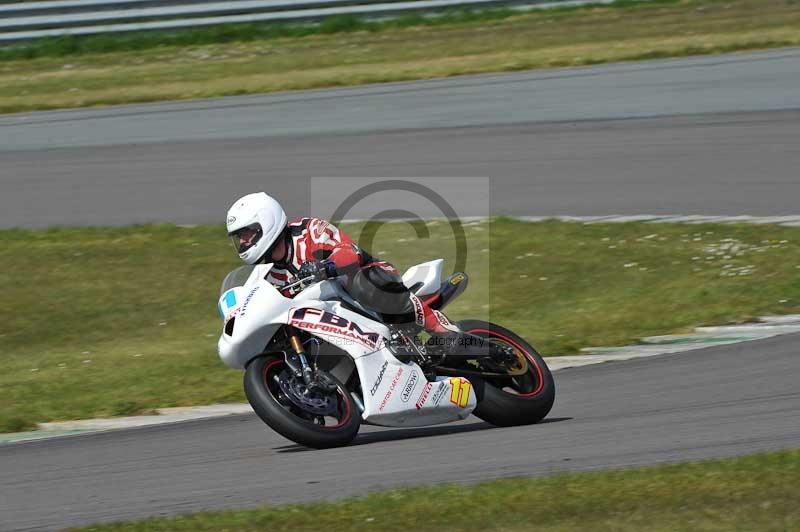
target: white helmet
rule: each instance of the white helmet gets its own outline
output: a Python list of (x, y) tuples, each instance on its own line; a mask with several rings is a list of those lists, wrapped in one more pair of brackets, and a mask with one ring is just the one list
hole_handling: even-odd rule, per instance
[[(236, 201), (228, 211), (226, 220), (227, 230), (241, 259), (248, 264), (256, 264), (268, 253), (272, 251), (287, 226), (287, 220), (284, 210), (276, 200), (263, 192), (246, 195)], [(248, 233), (251, 235), (247, 242), (239, 237)]]

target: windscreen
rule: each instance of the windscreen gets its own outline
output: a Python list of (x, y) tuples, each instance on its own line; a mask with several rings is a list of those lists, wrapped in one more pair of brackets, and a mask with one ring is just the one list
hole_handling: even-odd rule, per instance
[(222, 283), (220, 290), (220, 296), (232, 288), (244, 285), (255, 267), (252, 265), (245, 265), (234, 270), (227, 274)]

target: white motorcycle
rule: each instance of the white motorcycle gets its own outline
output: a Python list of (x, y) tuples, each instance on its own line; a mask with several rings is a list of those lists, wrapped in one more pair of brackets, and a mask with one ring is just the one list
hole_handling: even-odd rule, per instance
[[(273, 265), (242, 266), (228, 274), (223, 282), (218, 309), (225, 322), (218, 344), (219, 356), (227, 366), (245, 370), (244, 387), (247, 399), (260, 418), (279, 434), (302, 445), (317, 448), (341, 446), (353, 441), (362, 423), (393, 427), (426, 426), (467, 418), (471, 413), (492, 424), (506, 426), (536, 423), (548, 414), (555, 399), (555, 385), (550, 371), (533, 346), (509, 330), (485, 321), (467, 320), (455, 324), (478, 344), (493, 342), (512, 355), (500, 362), (472, 346), (457, 354), (442, 355), (382, 321), (379, 314), (352, 299), (336, 279), (307, 284), (302, 279), (285, 288), (303, 288), (292, 298), (286, 298), (265, 277)], [(438, 311), (464, 291), (468, 276), (459, 272), (442, 281), (442, 259), (411, 267), (403, 276), (404, 284)]]

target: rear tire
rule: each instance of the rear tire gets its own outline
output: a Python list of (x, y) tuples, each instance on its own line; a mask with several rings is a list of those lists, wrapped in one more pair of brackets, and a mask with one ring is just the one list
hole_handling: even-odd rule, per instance
[(479, 320), (465, 320), (458, 323), (459, 328), (463, 331), (511, 346), (523, 353), (528, 363), (528, 372), (512, 379), (469, 378), (475, 387), (478, 403), (473, 414), (482, 419), (497, 426), (510, 426), (532, 424), (541, 421), (551, 410), (555, 397), (555, 385), (551, 372), (533, 346), (513, 332), (498, 325)]
[(346, 445), (354, 439), (360, 427), (361, 417), (355, 402), (341, 382), (331, 376), (337, 386), (336, 398), (337, 410), (336, 424), (331, 426), (317, 424), (300, 416), (305, 413), (287, 400), (280, 390), (276, 380), (281, 377), (282, 372), (289, 372), (283, 357), (265, 356), (253, 360), (247, 367), (244, 377), (244, 390), (249, 403), (260, 418), (274, 430), (283, 436), (299, 444), (314, 448), (328, 448)]

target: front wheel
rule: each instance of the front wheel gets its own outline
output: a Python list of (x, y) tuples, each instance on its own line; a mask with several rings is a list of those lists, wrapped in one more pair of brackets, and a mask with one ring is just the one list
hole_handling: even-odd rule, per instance
[(354, 439), (360, 427), (360, 413), (345, 386), (331, 376), (337, 391), (327, 394), (317, 391), (306, 393), (303, 381), (294, 376), (282, 357), (264, 356), (253, 360), (247, 367), (244, 377), (244, 388), (247, 399), (259, 417), (274, 430), (283, 436), (302, 445), (314, 448), (327, 448), (345, 445)]
[(519, 354), (523, 356), (527, 364), (527, 370), (522, 374), (506, 377), (493, 377), (469, 378), (474, 382), (478, 403), (473, 414), (487, 422), (500, 426), (511, 426), (537, 423), (545, 417), (551, 409), (555, 399), (555, 385), (551, 372), (533, 346), (511, 331), (495, 324), (479, 320), (465, 320), (458, 323), (459, 328), (463, 331), (512, 348)]

